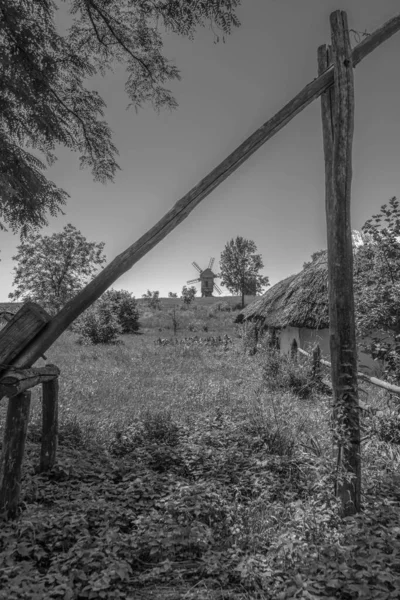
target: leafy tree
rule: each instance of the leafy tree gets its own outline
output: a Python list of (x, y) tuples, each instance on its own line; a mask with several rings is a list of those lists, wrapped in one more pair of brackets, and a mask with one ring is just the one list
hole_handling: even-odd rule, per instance
[(30, 231), (26, 237), (17, 248), (18, 254), (12, 258), (19, 263), (14, 269), (15, 273), (13, 284), (16, 288), (8, 297), (13, 300), (25, 300), (29, 299), (37, 302), (52, 314), (58, 312), (92, 277), (106, 259), (103, 253), (104, 243), (89, 242), (73, 225), (69, 224), (64, 227), (62, 232), (47, 237)]
[(147, 293), (142, 295), (142, 298), (144, 298), (148, 306), (153, 309), (161, 309), (160, 301), (159, 296), (159, 291), (153, 291), (148, 290)]
[[(167, 82), (181, 79), (178, 68), (163, 55), (163, 30), (192, 38), (199, 27), (209, 25), (229, 34), (232, 28), (240, 25), (235, 11), (241, 0), (221, 0), (190, 2), (186, 0), (138, 0), (69, 0), (73, 22), (65, 36), (57, 32), (54, 17), (57, 6), (53, 0), (0, 0), (1, 27), (0, 48), (2, 60), (1, 95), (0, 216), (15, 232), (21, 227), (21, 238), (31, 229), (47, 225), (46, 213), (56, 216), (69, 195), (43, 176), (46, 164), (35, 155), (39, 152), (49, 166), (56, 160), (55, 147), (60, 144), (80, 153), (80, 167), (90, 167), (95, 181), (112, 181), (118, 168), (116, 160), (117, 150), (112, 142), (111, 131), (104, 119), (104, 102), (98, 92), (85, 87), (85, 80), (99, 74), (103, 76), (118, 63), (125, 65), (128, 76), (125, 88), (132, 106), (136, 109), (149, 102), (156, 109), (177, 107), (177, 103), (166, 86)], [(34, 155), (29, 152), (29, 147), (37, 151)]]
[(373, 343), (371, 348), (364, 347), (366, 351), (370, 351), (374, 358), (385, 360), (387, 375), (396, 381), (400, 381), (400, 210), (398, 201), (394, 196), (387, 204), (382, 205), (380, 212), (367, 221), (362, 228), (364, 244), (360, 246), (355, 254), (354, 269), (356, 312), (356, 319), (358, 331), (362, 337), (372, 336)]
[(188, 306), (192, 303), (196, 295), (197, 291), (196, 287), (192, 286), (188, 288), (187, 286), (183, 286), (181, 294), (181, 299), (183, 300), (184, 304)]
[(269, 285), (269, 277), (260, 275), (259, 271), (264, 267), (261, 254), (256, 254), (257, 247), (254, 241), (238, 236), (226, 244), (221, 256), (220, 264), (221, 272), (220, 276), (222, 280), (221, 285), (226, 286), (231, 293), (240, 293), (242, 297), (242, 309), (244, 306), (244, 300), (245, 294), (254, 293), (261, 293), (264, 287)]
[(178, 296), (178, 294), (173, 292), (169, 292), (168, 295), (169, 298), (177, 298)]
[(113, 313), (116, 317), (122, 329), (122, 333), (133, 333), (138, 331), (139, 327), (139, 313), (136, 300), (129, 291), (123, 290), (116, 290), (112, 289), (107, 291), (100, 297), (99, 301), (109, 304)]

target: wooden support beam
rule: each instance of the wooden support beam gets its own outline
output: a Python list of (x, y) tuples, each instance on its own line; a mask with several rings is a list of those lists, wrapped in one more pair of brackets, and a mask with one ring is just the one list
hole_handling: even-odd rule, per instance
[(353, 257), (350, 212), (352, 169), (352, 146), (354, 127), (354, 83), (352, 59), (346, 12), (336, 11), (330, 15), (335, 82), (334, 128), (332, 162), (326, 172), (326, 192), (328, 255), (328, 274), (331, 370), (334, 406), (339, 425), (344, 426), (344, 437), (339, 443), (341, 474), (352, 474), (352, 480), (339, 478), (337, 492), (341, 499), (343, 516), (348, 516), (360, 511), (361, 501), (361, 469), (360, 420), (358, 402), (357, 357), (353, 284)]
[(58, 395), (59, 385), (58, 378), (43, 383), (42, 426), (42, 436), (39, 472), (50, 470), (54, 465), (56, 460), (56, 455), (58, 444)]
[[(114, 282), (152, 249), (188, 216), (196, 206), (254, 153), (259, 148), (277, 133), (298, 114), (332, 85), (334, 80), (333, 66), (307, 85), (275, 115), (256, 131), (173, 206), (171, 210), (154, 226), (129, 248), (119, 255), (96, 276), (89, 284), (70, 301), (62, 309), (33, 341), (28, 344), (12, 364), (24, 368), (29, 367), (52, 345), (71, 323), (101, 296)], [(358, 63), (377, 47), (400, 29), (400, 14), (389, 21), (357, 46), (353, 52), (354, 57), (353, 64)]]
[(13, 399), (8, 401), (8, 408), (5, 426), (3, 444), (0, 460), (0, 516), (6, 519), (13, 518), (17, 515), (17, 511), (20, 494), (21, 483), (21, 474), (30, 409), (31, 395), (31, 391), (25, 391)]
[(6, 375), (0, 378), (0, 396), (7, 396), (10, 398), (41, 383), (49, 382), (57, 378), (60, 374), (60, 370), (56, 365), (49, 364), (44, 367), (24, 369), (23, 371), (11, 371)]

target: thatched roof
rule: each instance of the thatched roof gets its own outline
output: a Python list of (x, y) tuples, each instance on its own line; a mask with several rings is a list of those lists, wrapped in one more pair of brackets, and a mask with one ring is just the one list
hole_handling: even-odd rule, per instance
[(277, 283), (243, 310), (234, 322), (242, 322), (248, 320), (256, 320), (266, 326), (280, 328), (287, 326), (321, 329), (329, 327), (328, 306), (328, 282), (327, 259), (326, 254), (320, 256), (310, 265), (297, 274), (289, 277)]

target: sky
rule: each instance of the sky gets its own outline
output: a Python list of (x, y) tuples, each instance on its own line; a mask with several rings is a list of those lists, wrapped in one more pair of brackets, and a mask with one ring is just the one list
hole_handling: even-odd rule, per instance
[[(48, 217), (49, 225), (40, 231), (44, 236), (59, 232), (70, 222), (91, 242), (104, 242), (107, 264), (150, 229), (175, 203), (317, 75), (317, 46), (330, 42), (329, 14), (337, 9), (346, 10), (350, 29), (371, 32), (400, 12), (398, 0), (298, 0), (243, 0), (237, 14), (242, 24), (222, 43), (214, 44), (214, 34), (208, 28), (198, 30), (193, 41), (170, 34), (165, 36), (164, 54), (176, 63), (183, 79), (169, 85), (179, 105), (176, 110), (157, 113), (149, 106), (139, 110), (126, 110), (129, 100), (124, 89), (126, 74), (123, 67), (90, 81), (107, 103), (106, 118), (114, 133), (113, 140), (120, 153), (115, 183), (104, 185), (93, 181), (89, 170), (79, 171), (78, 155), (60, 147), (57, 152), (58, 161), (45, 172), (46, 176), (70, 194), (63, 216)], [(227, 242), (239, 235), (255, 242), (264, 262), (263, 274), (269, 277), (271, 285), (300, 270), (313, 252), (326, 247), (325, 192), (320, 101), (316, 100), (254, 154), (217, 188), (170, 234), (113, 284), (113, 289), (124, 289), (139, 297), (148, 290), (158, 290), (163, 298), (169, 291), (180, 293), (187, 281), (198, 276), (192, 261), (206, 269), (211, 257), (215, 257), (214, 271), (218, 271), (219, 258)], [(352, 228), (357, 229), (391, 197), (400, 195), (400, 62), (400, 34), (396, 34), (361, 62), (355, 69), (355, 126), (353, 148)], [(0, 302), (6, 302), (12, 289), (14, 261), (20, 235), (0, 231)], [(62, 29), (68, 24), (67, 2), (61, 5), (56, 21)], [(231, 294), (223, 287), (223, 295)]]

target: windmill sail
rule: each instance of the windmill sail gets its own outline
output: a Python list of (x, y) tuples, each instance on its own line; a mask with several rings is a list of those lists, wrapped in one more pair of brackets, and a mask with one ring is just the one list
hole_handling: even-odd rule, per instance
[(196, 262), (192, 262), (192, 264), (201, 274), (202, 270)]
[(195, 279), (187, 281), (187, 285), (188, 284), (199, 282), (202, 281), (198, 278), (196, 279)]
[(214, 262), (215, 259), (214, 258), (210, 258), (210, 262), (209, 263), (208, 268), (212, 270), (212, 269)]

